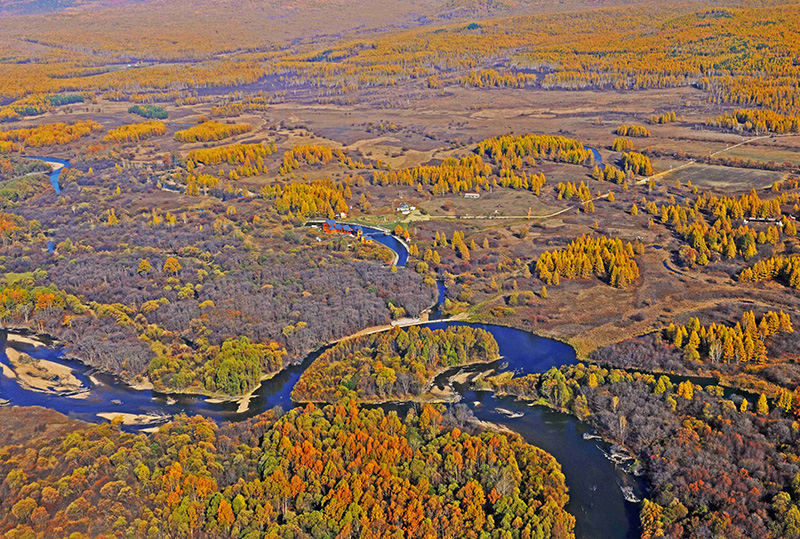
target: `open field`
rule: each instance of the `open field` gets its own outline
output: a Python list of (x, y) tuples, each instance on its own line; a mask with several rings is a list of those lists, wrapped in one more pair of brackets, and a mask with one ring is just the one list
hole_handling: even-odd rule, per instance
[[(61, 351), (85, 363), (94, 388), (82, 388), (83, 375), (14, 350), (37, 341), (9, 336), (0, 382), (17, 385), (2, 400), (90, 396), (87, 419), (104, 423), (91, 429), (36, 413), (37, 429), (10, 420), (32, 443), (0, 430), (0, 536), (18, 537), (507, 537), (578, 538), (798, 537), (800, 420), (800, 280), (800, 64), (800, 6), (769, 0), (654, 2), (650, 0), (497, 0), (264, 0), (0, 0), (0, 325), (51, 335)], [(440, 339), (393, 330), (432, 321), (470, 331)], [(458, 371), (471, 352), (494, 349), (492, 374)], [(563, 436), (573, 436), (562, 471), (553, 458), (530, 443), (561, 450)], [(395, 237), (387, 248), (352, 224), (379, 226)], [(51, 187), (45, 165), (30, 156), (68, 159)], [(497, 421), (521, 435), (505, 436), (473, 429)], [(600, 481), (582, 468), (597, 460), (610, 474)], [(499, 325), (542, 335), (543, 365), (531, 352), (538, 338)], [(597, 533), (591, 520), (614, 520)], [(476, 323), (491, 324), (476, 342)]]
[(697, 186), (724, 191), (745, 191), (751, 189), (762, 189), (770, 187), (774, 182), (783, 180), (787, 177), (787, 173), (760, 170), (746, 169), (718, 166), (696, 164), (692, 166), (663, 176), (664, 181), (679, 181), (684, 184), (690, 181)]

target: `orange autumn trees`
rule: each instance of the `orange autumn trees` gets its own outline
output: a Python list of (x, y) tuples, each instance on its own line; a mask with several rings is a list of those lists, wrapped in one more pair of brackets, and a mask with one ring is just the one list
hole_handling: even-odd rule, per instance
[(622, 159), (623, 170), (630, 171), (635, 174), (643, 176), (650, 176), (654, 174), (654, 171), (649, 157), (637, 152), (628, 152), (623, 154)]
[(521, 168), (522, 162), (538, 158), (558, 162), (581, 164), (592, 162), (593, 154), (576, 140), (560, 136), (528, 134), (523, 136), (507, 135), (484, 140), (479, 143), (476, 152), (480, 155), (484, 155), (498, 162), (503, 169)]
[(705, 120), (706, 125), (737, 131), (744, 131), (760, 133), (797, 133), (800, 129), (800, 118), (782, 114), (767, 110), (749, 109), (740, 109)]
[(46, 124), (29, 128), (23, 128), (7, 131), (0, 131), (0, 141), (16, 141), (26, 146), (35, 147), (53, 145), (64, 145), (103, 129), (99, 123), (89, 120), (67, 124), (62, 122)]
[(267, 186), (263, 193), (269, 198), (275, 198), (275, 210), (281, 214), (290, 214), (304, 218), (316, 216), (331, 218), (343, 213), (347, 213), (349, 208), (345, 196), (349, 189), (341, 183), (335, 183), (330, 180), (319, 180), (312, 183), (295, 182), (282, 187), (279, 183), (275, 186)]
[(359, 169), (367, 167), (363, 162), (354, 160), (339, 148), (334, 148), (323, 145), (299, 145), (285, 152), (279, 174), (283, 175), (291, 173), (294, 170), (300, 168), (303, 164), (312, 165), (321, 164), (323, 165), (335, 160), (343, 167), (353, 169)]
[(536, 263), (537, 276), (548, 284), (558, 284), (561, 279), (589, 278), (593, 276), (617, 288), (624, 288), (639, 278), (639, 268), (633, 259), (635, 252), (632, 242), (625, 243), (619, 238), (613, 239), (603, 236), (596, 238), (581, 236), (562, 249), (553, 251), (546, 251), (540, 255)]
[(253, 127), (249, 124), (226, 124), (214, 121), (206, 121), (202, 123), (184, 130), (177, 131), (174, 136), (175, 140), (182, 143), (188, 143), (218, 141), (229, 137), (249, 132)]
[(227, 177), (231, 180), (255, 176), (266, 173), (267, 169), (263, 159), (271, 155), (275, 152), (274, 142), (268, 144), (263, 142), (251, 144), (234, 144), (222, 147), (193, 150), (187, 155), (187, 169), (193, 172), (200, 166), (208, 167), (226, 164), (231, 167)]
[(650, 132), (646, 127), (638, 125), (621, 125), (615, 130), (615, 134), (625, 137), (650, 137)]
[(440, 165), (426, 165), (394, 171), (386, 171), (376, 170), (371, 181), (378, 185), (417, 185), (419, 190), (424, 186), (430, 186), (433, 194), (438, 195), (450, 193), (456, 193), (490, 187), (487, 177), (491, 172), (491, 167), (484, 163), (480, 155), (470, 155), (462, 158), (445, 158)]
[(778, 312), (770, 311), (764, 314), (757, 323), (753, 311), (743, 313), (742, 320), (732, 327), (722, 324), (712, 324), (708, 327), (702, 326), (697, 318), (692, 318), (686, 326), (670, 324), (663, 332), (663, 339), (682, 349), (686, 358), (690, 360), (702, 360), (714, 363), (748, 363), (763, 363), (767, 361), (767, 350), (764, 341), (775, 334), (794, 332), (790, 316), (782, 311)]
[(800, 256), (796, 255), (778, 255), (760, 260), (754, 264), (751, 268), (746, 268), (740, 273), (739, 280), (743, 282), (760, 282), (774, 279), (795, 289), (800, 288)]
[(485, 69), (478, 71), (472, 71), (466, 76), (459, 78), (459, 82), (462, 86), (476, 88), (498, 88), (502, 87), (519, 88), (523, 88), (530, 84), (535, 84), (537, 79), (536, 74), (522, 73), (499, 73), (494, 69)]
[(260, 157), (261, 159), (275, 153), (275, 148), (274, 143), (258, 143), (254, 144), (235, 144), (221, 147), (195, 150), (189, 152), (188, 159), (195, 163), (210, 166), (222, 164), (235, 165), (244, 164), (249, 161), (254, 164)]
[(347, 339), (321, 354), (303, 374), (292, 392), (292, 398), (299, 401), (332, 402), (342, 386), (354, 391), (359, 399), (367, 401), (420, 395), (425, 391), (430, 380), (439, 372), (449, 367), (465, 364), (491, 362), (499, 357), (498, 346), (491, 334), (484, 330), (463, 326), (434, 330), (424, 327), (412, 326), (406, 330), (397, 328), (384, 332)]
[(16, 235), (22, 228), (23, 223), (21, 218), (13, 214), (5, 213), (0, 213), (0, 235), (5, 246), (14, 239)]
[[(64, 536), (77, 532), (93, 537), (253, 537), (384, 537), (476, 539), (492, 533), (558, 539), (573, 539), (574, 518), (563, 509), (569, 497), (559, 465), (551, 456), (514, 435), (462, 432), (442, 407), (427, 406), (403, 420), (393, 412), (360, 408), (352, 401), (344, 400), (323, 408), (295, 409), (281, 417), (270, 411), (244, 423), (219, 426), (209, 419), (180, 417), (149, 435), (123, 433), (111, 423), (88, 427), (48, 411), (25, 412), (25, 420), (34, 425), (52, 424), (52, 429), (16, 428), (14, 443), (0, 447), (0, 531), (5, 537)], [(22, 422), (18, 409), (1, 409), (0, 417), (5, 425)]]
[(104, 138), (106, 141), (119, 143), (126, 142), (136, 142), (156, 136), (164, 135), (166, 131), (166, 127), (164, 123), (157, 120), (139, 123), (123, 125), (117, 128), (111, 129)]
[[(699, 195), (693, 204), (677, 205), (673, 203), (659, 206), (652, 202), (646, 204), (646, 209), (651, 215), (660, 217), (662, 223), (670, 227), (689, 244), (680, 248), (679, 257), (686, 266), (703, 265), (722, 257), (732, 259), (739, 255), (748, 260), (758, 254), (757, 244), (777, 244), (781, 236), (793, 236), (797, 233), (795, 223), (782, 214), (781, 197), (770, 200), (762, 200), (754, 189), (748, 193), (737, 197)], [(775, 222), (759, 232), (747, 223), (748, 219)], [(734, 226), (741, 219), (745, 223)], [(745, 269), (746, 281), (748, 273)]]

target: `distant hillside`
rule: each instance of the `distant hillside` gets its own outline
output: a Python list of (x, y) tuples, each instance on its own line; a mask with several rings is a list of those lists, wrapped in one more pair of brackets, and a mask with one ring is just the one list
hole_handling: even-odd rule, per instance
[(92, 9), (130, 3), (134, 3), (136, 0), (0, 0), (0, 16), (17, 15), (28, 15), (43, 14), (75, 9)]
[[(431, 2), (394, 2), (395, 6), (391, 6), (392, 2), (380, 5), (380, 11), (388, 15), (420, 7), (417, 19), (448, 19), (465, 15), (472, 16), (498, 13), (520, 5), (519, 0), (453, 0), (445, 1), (435, 0)], [(118, 7), (148, 2), (148, 0), (0, 0), (0, 16), (34, 15), (68, 11), (79, 11)], [(281, 11), (290, 12), (317, 11), (330, 9), (347, 10), (353, 6), (353, 2), (342, 2), (335, 0), (298, 0), (276, 3), (267, 0), (255, 3), (276, 13)], [(361, 7), (368, 12), (375, 12), (375, 2), (361, 2)], [(205, 2), (185, 4), (186, 9), (195, 10)], [(169, 2), (180, 9), (181, 1)], [(364, 11), (359, 10), (359, 15), (363, 15)]]

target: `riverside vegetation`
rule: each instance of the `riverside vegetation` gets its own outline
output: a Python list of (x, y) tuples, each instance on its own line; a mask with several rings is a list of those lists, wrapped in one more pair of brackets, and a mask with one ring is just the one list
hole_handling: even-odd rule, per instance
[[(532, 331), (573, 344), (582, 363), (524, 376), (501, 371), (472, 377), (458, 387), (520, 398), (576, 416), (630, 457), (647, 482), (646, 498), (637, 507), (641, 538), (800, 538), (800, 363), (798, 359), (800, 171), (797, 5), (781, 1), (687, 2), (620, 1), (601, 5), (423, 0), (414, 4), (366, 0), (355, 9), (324, 3), (187, 2), (22, 2), (0, 2), (0, 326), (53, 336), (69, 356), (127, 383), (173, 396), (187, 393), (227, 400), (252, 395), (267, 378), (296, 375), (292, 398), (311, 406), (269, 410), (241, 422), (177, 416), (146, 435), (118, 422), (87, 425), (49, 411), (9, 406), (0, 413), (0, 533), (10, 538), (83, 537), (390, 537), (569, 538), (579, 529), (569, 511), (566, 481), (555, 459), (511, 433), (474, 421), (475, 404), (430, 405), (432, 380), (446, 370), (497, 361), (500, 349), (491, 334), (475, 326), (389, 328), (425, 321), (430, 314)], [(322, 231), (326, 219), (383, 228), (409, 247), (403, 268), (374, 236)], [(418, 401), (397, 415), (386, 401)]]

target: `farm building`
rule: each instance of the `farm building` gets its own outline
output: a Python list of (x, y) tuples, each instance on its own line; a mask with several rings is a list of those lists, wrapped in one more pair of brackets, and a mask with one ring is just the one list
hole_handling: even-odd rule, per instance
[(356, 225), (344, 224), (338, 223), (332, 219), (327, 219), (323, 225), (323, 231), (330, 234), (337, 233), (349, 234), (358, 238), (362, 236), (363, 230), (360, 226)]

